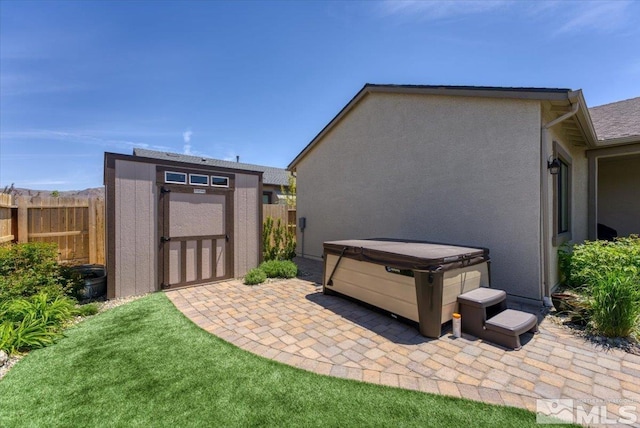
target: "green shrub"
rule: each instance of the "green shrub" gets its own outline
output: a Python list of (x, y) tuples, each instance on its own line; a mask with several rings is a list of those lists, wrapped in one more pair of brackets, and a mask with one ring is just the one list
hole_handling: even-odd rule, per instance
[(586, 298), (586, 312), (590, 327), (595, 333), (610, 337), (625, 337), (633, 333), (638, 326), (640, 314), (640, 239), (637, 234), (622, 238), (618, 238), (613, 241), (590, 241), (572, 246), (563, 247), (559, 253), (559, 265), (563, 282), (576, 290)]
[(265, 272), (258, 268), (251, 269), (245, 276), (244, 281), (245, 285), (254, 285), (259, 284), (263, 282), (268, 278)]
[(46, 293), (42, 292), (28, 298), (19, 298), (4, 301), (0, 306), (0, 348), (11, 354), (17, 352), (30, 350), (46, 346), (55, 342), (62, 334), (62, 326), (74, 316), (74, 301), (68, 297), (62, 296), (49, 297)]
[(64, 265), (60, 265), (60, 279), (62, 288), (67, 296), (71, 297), (77, 301), (84, 299), (84, 294), (85, 282), (82, 274), (71, 266)]
[(89, 304), (80, 305), (75, 307), (73, 313), (75, 316), (79, 316), (84, 317), (94, 315), (98, 313), (99, 309), (98, 305), (95, 303), (87, 303)]
[(79, 315), (84, 316), (97, 312), (97, 305), (75, 308), (75, 299), (68, 296), (73, 294), (84, 284), (80, 274), (57, 262), (57, 248), (55, 244), (33, 242), (13, 245), (0, 245), (0, 348), (10, 353), (25, 351), (49, 345), (61, 336), (63, 326), (73, 317)]
[(287, 224), (283, 224), (279, 218), (276, 223), (272, 217), (267, 217), (264, 222), (263, 227), (263, 256), (265, 261), (276, 260), (291, 260), (296, 256), (295, 252), (296, 246), (296, 239), (295, 232)]
[(632, 334), (637, 325), (640, 318), (640, 277), (631, 275), (627, 272), (617, 272), (612, 270), (601, 276), (590, 286), (590, 301), (591, 305), (589, 312), (593, 330), (598, 333), (608, 337), (626, 337)]
[(3, 322), (0, 326), (0, 349), (6, 352), (10, 355), (20, 351), (25, 351), (44, 347), (54, 343), (60, 334), (47, 326), (41, 319), (31, 318), (26, 318), (19, 323)]
[(62, 296), (69, 293), (81, 282), (79, 276), (72, 273), (68, 268), (60, 266), (57, 261), (57, 248), (55, 244), (32, 242), (31, 243), (13, 244), (0, 246), (0, 302), (21, 297), (30, 297), (42, 291), (51, 296)]
[(591, 286), (610, 271), (614, 271), (631, 277), (640, 275), (640, 239), (637, 234), (624, 238), (618, 238), (613, 241), (590, 241), (572, 246), (564, 246), (559, 252), (559, 265), (563, 282), (571, 287)]
[(295, 263), (289, 260), (270, 260), (262, 263), (259, 267), (265, 273), (268, 278), (292, 278), (297, 275), (298, 269)]

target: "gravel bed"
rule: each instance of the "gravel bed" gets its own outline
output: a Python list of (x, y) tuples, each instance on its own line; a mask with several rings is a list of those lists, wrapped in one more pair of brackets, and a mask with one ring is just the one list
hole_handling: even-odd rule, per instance
[(23, 355), (13, 355), (15, 356), (10, 356), (8, 360), (4, 365), (0, 367), (0, 379), (2, 379), (10, 369), (12, 367), (21, 359), (25, 356)]
[(577, 336), (582, 338), (586, 341), (591, 343), (605, 351), (612, 349), (618, 349), (625, 352), (636, 355), (640, 355), (640, 343), (635, 339), (631, 337), (625, 338), (618, 337), (614, 338), (610, 338), (594, 334), (584, 326), (571, 322), (567, 316), (553, 311), (551, 313), (552, 317), (549, 318), (553, 323), (567, 329)]
[(148, 295), (149, 293), (141, 295), (125, 297), (123, 298), (113, 299), (109, 300), (97, 301), (99, 308), (99, 314), (110, 309), (126, 304), (139, 299)]

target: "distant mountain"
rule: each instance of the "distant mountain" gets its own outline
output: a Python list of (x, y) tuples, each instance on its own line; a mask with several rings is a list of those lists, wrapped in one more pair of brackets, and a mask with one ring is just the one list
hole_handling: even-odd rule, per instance
[(90, 188), (82, 190), (59, 191), (45, 190), (38, 190), (22, 188), (13, 188), (10, 193), (16, 196), (33, 196), (48, 197), (53, 196), (83, 198), (92, 198), (99, 197), (104, 198), (104, 187), (99, 187), (95, 188)]

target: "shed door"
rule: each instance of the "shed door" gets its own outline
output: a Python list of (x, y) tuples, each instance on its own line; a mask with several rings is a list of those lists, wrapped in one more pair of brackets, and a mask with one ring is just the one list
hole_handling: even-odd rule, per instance
[(195, 193), (187, 188), (178, 190), (162, 187), (160, 194), (161, 235), (160, 233), (160, 275), (162, 288), (172, 288), (222, 280), (233, 277), (233, 262), (231, 253), (233, 222), (230, 193)]

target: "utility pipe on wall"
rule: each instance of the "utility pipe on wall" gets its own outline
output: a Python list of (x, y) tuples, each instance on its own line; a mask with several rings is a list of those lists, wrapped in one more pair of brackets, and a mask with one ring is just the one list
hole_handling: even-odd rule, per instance
[(553, 120), (543, 125), (541, 129), (541, 172), (540, 176), (541, 186), (541, 205), (542, 231), (541, 248), (543, 264), (543, 269), (542, 294), (544, 303), (547, 307), (552, 305), (550, 297), (551, 286), (549, 283), (549, 208), (548, 200), (549, 196), (549, 183), (548, 185), (549, 175), (547, 162), (549, 156), (547, 151), (549, 138), (549, 129), (558, 124), (575, 115), (581, 105), (577, 102), (572, 105), (572, 110)]

